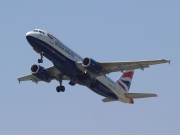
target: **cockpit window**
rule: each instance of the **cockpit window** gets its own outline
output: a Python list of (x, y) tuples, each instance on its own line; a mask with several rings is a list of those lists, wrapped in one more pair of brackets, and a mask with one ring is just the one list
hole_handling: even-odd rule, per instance
[(42, 31), (38, 30), (33, 30), (34, 32), (38, 32), (45, 35), (46, 34)]
[(46, 34), (42, 31), (38, 31), (41, 33), (45, 35)]

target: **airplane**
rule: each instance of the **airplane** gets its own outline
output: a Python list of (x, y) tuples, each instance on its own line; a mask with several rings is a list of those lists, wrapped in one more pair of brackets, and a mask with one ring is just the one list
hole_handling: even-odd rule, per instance
[[(120, 101), (126, 103), (133, 104), (135, 99), (139, 98), (156, 97), (156, 94), (142, 93), (129, 93), (129, 91), (133, 77), (135, 69), (142, 69), (147, 68), (151, 65), (166, 63), (170, 64), (170, 60), (161, 59), (155, 60), (131, 61), (126, 61), (104, 62), (98, 62), (92, 58), (88, 57), (83, 58), (68, 47), (58, 39), (47, 31), (39, 29), (35, 29), (26, 33), (26, 38), (29, 43), (36, 52), (40, 54), (40, 59), (38, 59), (38, 63), (43, 63), (43, 57), (45, 57), (53, 63), (53, 66), (49, 67), (50, 68), (45, 68), (40, 65), (34, 64), (31, 68), (31, 74), (21, 77), (17, 78), (19, 82), (23, 81), (27, 81), (31, 80), (33, 82), (38, 83), (39, 81), (43, 81), (48, 83), (52, 80), (58, 80), (60, 85), (56, 87), (56, 92), (64, 92), (65, 88), (62, 84), (63, 80), (69, 81), (70, 86), (73, 86), (77, 84), (82, 85), (87, 87), (94, 92), (104, 97), (103, 102)], [(115, 82), (106, 75), (113, 72), (118, 72), (122, 71), (122, 74)]]

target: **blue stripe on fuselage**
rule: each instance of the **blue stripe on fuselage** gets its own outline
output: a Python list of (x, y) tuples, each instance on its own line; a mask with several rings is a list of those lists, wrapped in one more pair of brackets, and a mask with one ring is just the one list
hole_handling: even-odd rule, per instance
[[(31, 46), (38, 52), (43, 52), (43, 55), (48, 59), (53, 62), (54, 66), (63, 74), (69, 77), (74, 76), (79, 74), (83, 74), (81, 70), (77, 68), (75, 61), (69, 59), (58, 51), (52, 47), (48, 44), (36, 38), (29, 36), (26, 37)], [(118, 99), (116, 95), (107, 87), (103, 84), (97, 80), (99, 84), (98, 87), (93, 88), (89, 88), (96, 93), (105, 97), (111, 98), (114, 99)], [(80, 83), (87, 86), (87, 88), (90, 84), (90, 83), (94, 81), (94, 80), (89, 77), (88, 80), (90, 81), (82, 82)]]

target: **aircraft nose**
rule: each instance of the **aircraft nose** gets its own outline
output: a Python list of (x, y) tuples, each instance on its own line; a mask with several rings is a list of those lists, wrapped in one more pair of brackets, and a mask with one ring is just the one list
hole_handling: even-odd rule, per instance
[(32, 32), (27, 32), (26, 34), (26, 38), (28, 36), (32, 36)]
[(33, 46), (36, 44), (36, 37), (37, 37), (36, 33), (35, 33), (32, 31), (26, 33), (26, 38), (30, 45)]

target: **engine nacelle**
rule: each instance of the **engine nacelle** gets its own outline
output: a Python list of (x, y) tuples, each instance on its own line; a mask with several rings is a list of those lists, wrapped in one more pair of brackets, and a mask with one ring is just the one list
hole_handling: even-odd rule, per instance
[(94, 60), (90, 58), (87, 57), (83, 59), (82, 64), (84, 68), (85, 68), (90, 72), (94, 74), (101, 74), (103, 68), (99, 65), (99, 63)]
[(50, 82), (51, 80), (51, 76), (49, 72), (43, 67), (39, 65), (36, 65), (36, 64), (31, 67), (32, 74), (38, 78), (39, 79), (46, 82)]

